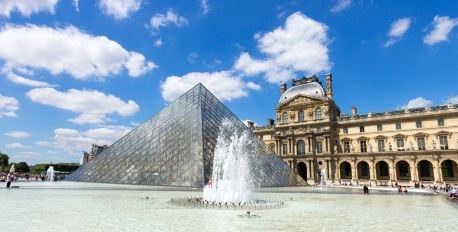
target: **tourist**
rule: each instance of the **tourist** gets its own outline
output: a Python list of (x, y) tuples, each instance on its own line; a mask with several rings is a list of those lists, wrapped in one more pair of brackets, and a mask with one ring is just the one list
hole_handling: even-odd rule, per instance
[(6, 187), (9, 188), (10, 188), (11, 184), (11, 183), (13, 180), (13, 175), (10, 171), (10, 174), (9, 172), (6, 178), (7, 182), (7, 183)]
[(367, 186), (365, 185), (364, 184), (363, 189), (364, 194), (369, 194), (369, 190)]

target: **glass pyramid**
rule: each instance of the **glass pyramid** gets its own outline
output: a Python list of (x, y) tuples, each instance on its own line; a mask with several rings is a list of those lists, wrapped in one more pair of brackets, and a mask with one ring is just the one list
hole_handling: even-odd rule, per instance
[[(239, 130), (249, 130), (233, 113), (202, 85), (198, 84), (150, 119), (136, 128), (107, 148), (93, 159), (68, 176), (65, 180), (74, 181), (127, 184), (158, 185), (196, 187), (203, 187), (211, 177), (213, 162), (213, 156), (220, 126), (224, 117), (235, 122)], [(251, 159), (254, 181), (261, 186), (281, 186), (294, 185), (301, 181), (278, 156), (274, 153), (261, 141), (253, 136), (257, 156)]]

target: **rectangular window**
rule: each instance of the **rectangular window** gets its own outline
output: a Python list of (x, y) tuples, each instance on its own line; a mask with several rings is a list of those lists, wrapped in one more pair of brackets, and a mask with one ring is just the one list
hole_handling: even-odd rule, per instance
[(422, 121), (421, 120), (417, 120), (416, 123), (416, 128), (422, 128)]
[(418, 151), (419, 150), (424, 150), (426, 149), (425, 142), (425, 138), (423, 137), (419, 137), (421, 138), (417, 138)]
[(360, 141), (360, 151), (363, 152), (367, 152), (367, 142), (365, 141)]
[(317, 141), (316, 146), (316, 153), (322, 153), (322, 142), (321, 141)]
[(263, 139), (263, 135), (259, 135), (261, 136), (259, 137), (262, 142)]
[(396, 123), (396, 128), (397, 130), (401, 129), (401, 123), (399, 122)]
[(380, 152), (384, 152), (385, 150), (385, 143), (384, 139), (380, 139), (377, 141), (378, 145), (378, 151)]
[(365, 131), (364, 126), (360, 126), (360, 132), (364, 132)]
[(348, 128), (346, 127), (343, 128), (343, 133), (348, 134)]
[(403, 151), (405, 150), (404, 145), (404, 140), (403, 138), (399, 138), (395, 141), (397, 142), (397, 147), (398, 151)]
[(441, 136), (439, 137), (440, 143), (440, 149), (443, 150), (447, 150), (448, 148), (448, 141), (447, 136)]
[(382, 125), (383, 124), (377, 124), (377, 131), (382, 131), (382, 127), (383, 129)]
[(345, 141), (343, 144), (344, 149), (344, 153), (350, 153), (350, 142), (349, 141)]
[(444, 126), (444, 118), (438, 118), (438, 126)]
[(274, 136), (276, 135), (272, 134), (271, 134), (270, 138), (273, 139), (274, 139)]
[(286, 143), (281, 146), (283, 146), (282, 150), (282, 154), (285, 155), (289, 152), (287, 151), (288, 149), (288, 145)]

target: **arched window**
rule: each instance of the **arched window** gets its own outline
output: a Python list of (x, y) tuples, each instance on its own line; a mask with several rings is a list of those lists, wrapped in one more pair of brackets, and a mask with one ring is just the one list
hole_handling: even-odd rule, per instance
[(304, 111), (300, 110), (302, 111), (299, 111), (298, 116), (299, 122), (304, 122)]
[(322, 112), (320, 108), (316, 108), (315, 111), (315, 119), (318, 119), (316, 120), (321, 119), (322, 119)]
[(288, 113), (286, 112), (284, 112), (282, 116), (282, 123), (284, 124), (288, 123)]
[(298, 142), (297, 140), (297, 155), (305, 155), (305, 144), (303, 140), (299, 140)]

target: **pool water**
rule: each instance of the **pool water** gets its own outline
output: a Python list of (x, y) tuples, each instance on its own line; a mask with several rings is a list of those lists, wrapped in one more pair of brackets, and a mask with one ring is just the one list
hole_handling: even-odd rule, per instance
[(372, 191), (370, 195), (364, 195), (358, 190), (332, 189), (319, 190), (309, 187), (281, 188), (272, 188), (257, 194), (258, 198), (284, 201), (285, 206), (277, 209), (251, 210), (251, 217), (246, 216), (246, 211), (199, 208), (189, 208), (177, 206), (170, 203), (171, 198), (202, 195), (201, 191), (190, 189), (186, 190), (175, 188), (123, 185), (94, 184), (66, 182), (56, 183), (13, 183), (20, 188), (8, 189), (0, 188), (0, 201), (3, 213), (0, 217), (0, 231), (163, 231), (331, 231), (450, 231), (458, 228), (458, 204), (449, 201), (443, 197), (434, 195), (388, 193)]

